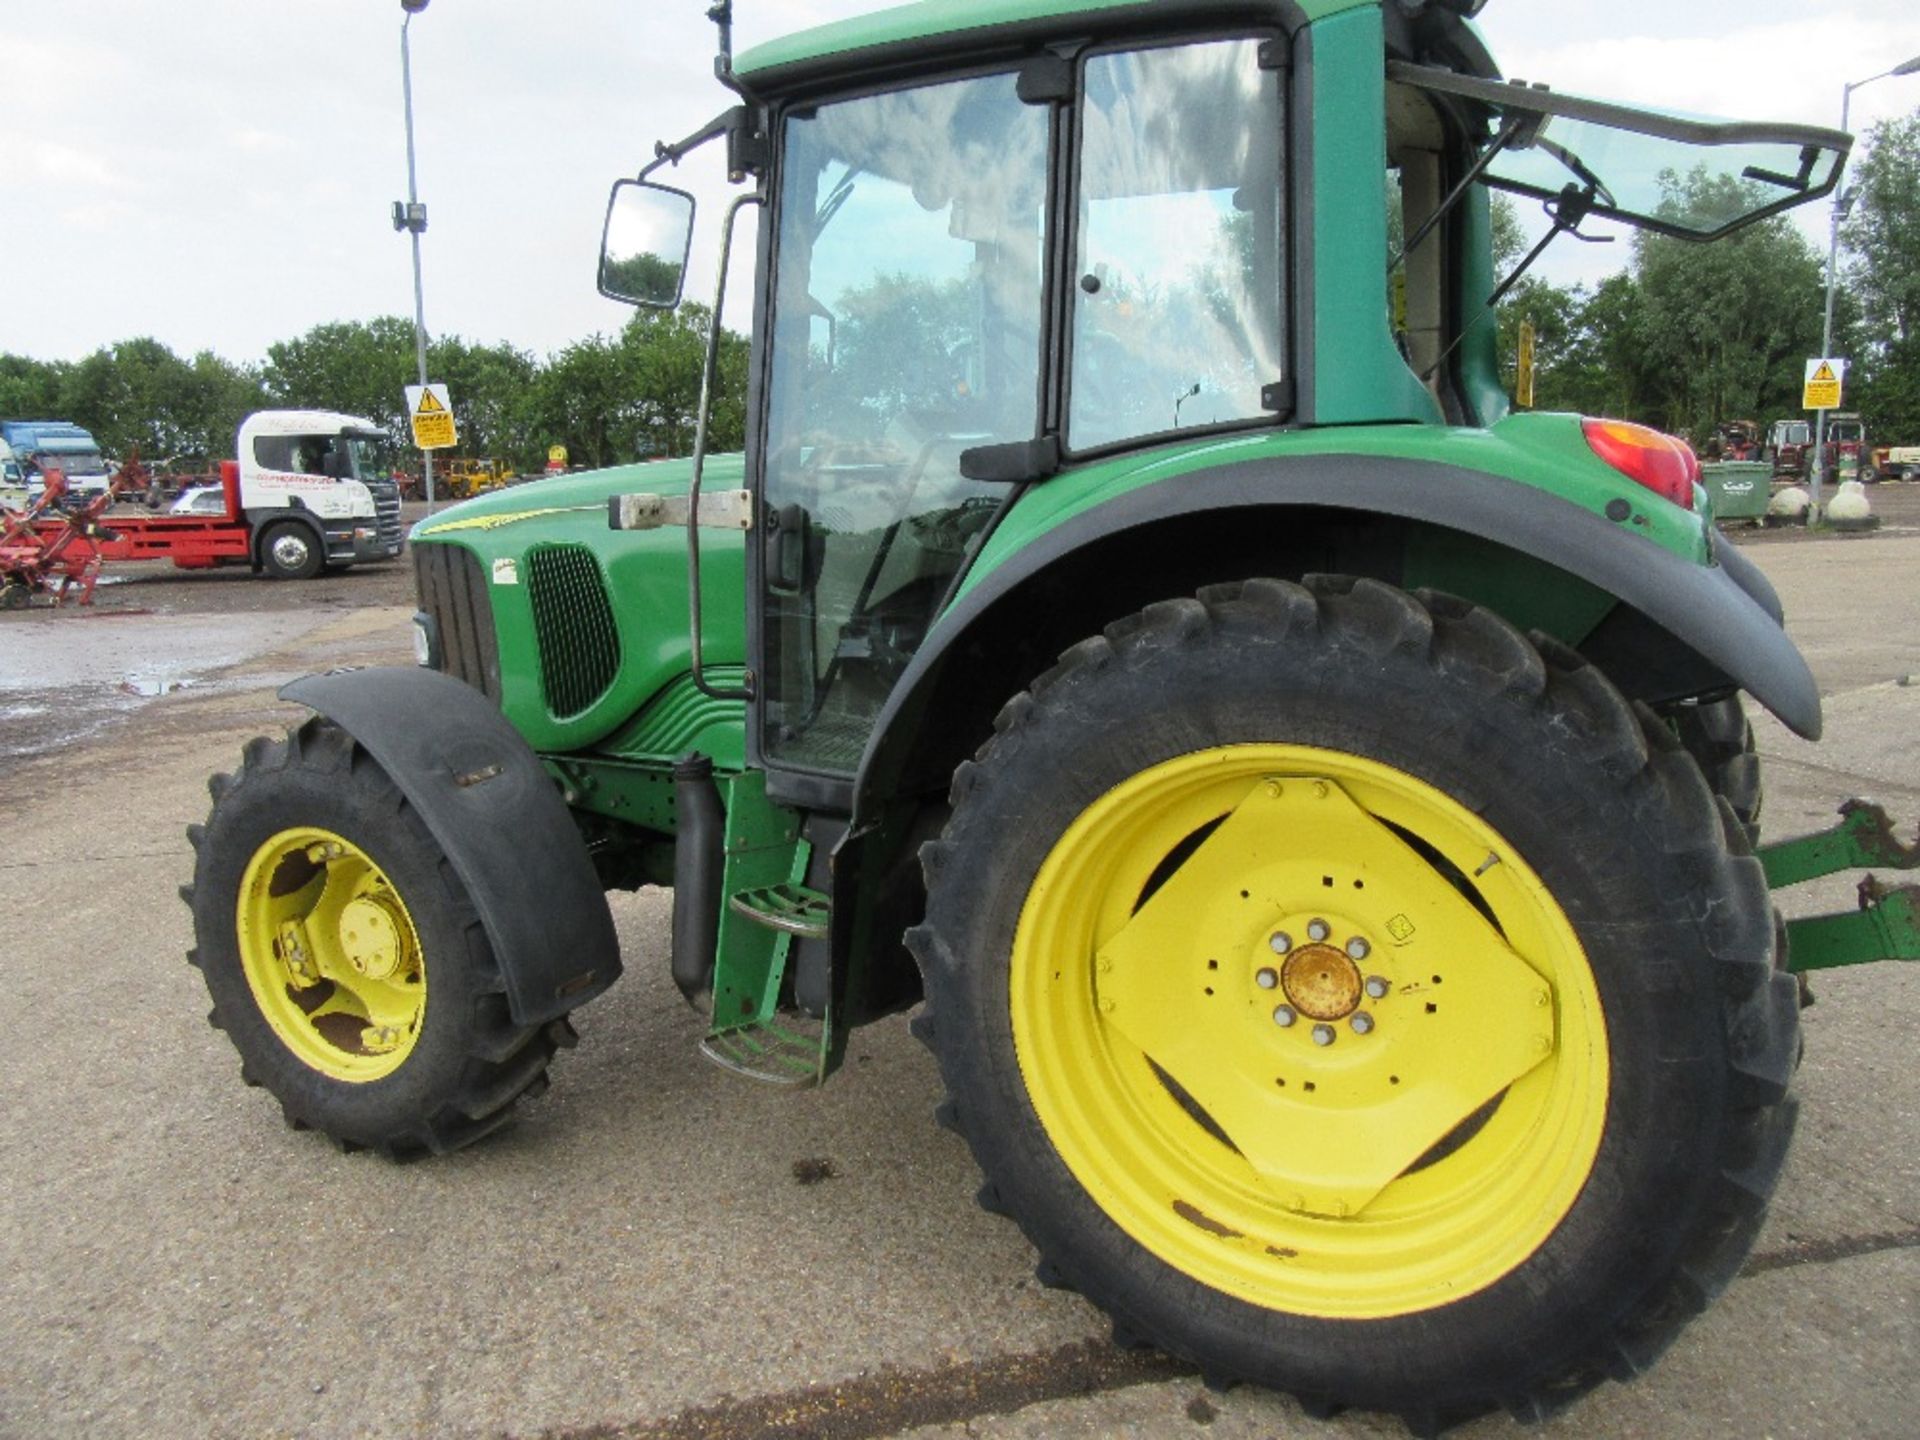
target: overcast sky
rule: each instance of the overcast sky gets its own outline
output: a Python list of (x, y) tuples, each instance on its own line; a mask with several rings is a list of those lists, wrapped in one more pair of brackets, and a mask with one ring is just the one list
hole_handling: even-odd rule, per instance
[[(118, 340), (151, 334), (184, 355), (209, 348), (235, 361), (260, 361), (267, 345), (323, 322), (413, 311), (409, 249), (387, 214), (406, 187), (397, 0), (0, 0), (0, 152), (8, 216), (0, 231), (0, 351), (71, 360)], [(717, 112), (729, 98), (710, 78), (713, 37), (702, 0), (437, 0), (412, 23), (414, 90), (421, 196), (431, 209), (424, 261), (428, 329), (547, 353), (596, 332), (614, 332), (628, 312), (594, 293), (593, 271), (609, 180), (636, 170), (656, 138), (681, 136)], [(1480, 21), (1506, 74), (1570, 90), (1706, 113), (1837, 125), (1842, 86), (1920, 53), (1920, 2), (1892, 0), (1491, 0)], [(875, 7), (869, 0), (736, 0), (736, 47)], [(1853, 129), (1920, 108), (1920, 77), (1884, 80), (1854, 95)], [(1545, 271), (1562, 281), (1624, 264), (1626, 244), (1590, 248), (1560, 241)], [(718, 207), (704, 204), (693, 291), (709, 292)], [(1825, 246), (1825, 206), (1813, 206), (1800, 221)], [(724, 189), (705, 172), (687, 178), (703, 199)]]

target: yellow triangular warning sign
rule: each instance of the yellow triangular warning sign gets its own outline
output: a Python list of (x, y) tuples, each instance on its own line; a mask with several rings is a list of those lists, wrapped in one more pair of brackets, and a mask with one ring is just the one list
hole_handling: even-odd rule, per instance
[[(1831, 365), (1827, 361), (1822, 361), (1809, 379), (1809, 383), (1824, 383), (1829, 384), (1836, 383), (1837, 377)], [(431, 394), (427, 398), (431, 400)]]
[(446, 408), (440, 401), (430, 388), (423, 391), (414, 414), (425, 416), (429, 415), (446, 413)]

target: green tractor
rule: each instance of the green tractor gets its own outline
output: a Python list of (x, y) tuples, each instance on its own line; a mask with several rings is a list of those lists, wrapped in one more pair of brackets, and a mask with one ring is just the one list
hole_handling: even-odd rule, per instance
[(1533, 1417), (1646, 1367), (1742, 1264), (1788, 1149), (1799, 1038), (1796, 970), (1919, 951), (1911, 890), (1855, 914), (1779, 924), (1768, 888), (1853, 865), (1913, 865), (1879, 812), (1858, 808), (1831, 834), (1755, 852), (1761, 785), (1740, 691), (1813, 738), (1821, 704), (1766, 579), (1716, 536), (1689, 449), (1626, 423), (1509, 411), (1496, 356), (1490, 189), (1538, 201), (1557, 235), (1600, 217), (1702, 240), (1831, 192), (1851, 142), (1828, 129), (1688, 120), (1503, 81), (1460, 0), (927, 0), (731, 55), (724, 2), (717, 76), (739, 102), (613, 190), (599, 285), (641, 305), (677, 303), (690, 247), (692, 199), (654, 179), (713, 144), (737, 185), (722, 237), (718, 314), (736, 214), (760, 207), (746, 453), (668, 462), (582, 474), (474, 499), (416, 528), (418, 667), (309, 676), (282, 692), (315, 714), (216, 779), (188, 896), (214, 1019), (293, 1125), (396, 1156), (450, 1151), (492, 1131), (540, 1087), (577, 1011), (621, 974), (607, 889), (672, 885), (672, 979), (709, 1022), (702, 1053), (741, 1075), (802, 1086), (838, 1068), (853, 1028), (911, 1008), (947, 1090), (935, 1118), (964, 1136), (986, 1177), (978, 1197), (1032, 1240), (1043, 1282), (1072, 1286), (1112, 1316), (1116, 1336), (1327, 1407), (1379, 1407), (1428, 1431), (1499, 1405)]

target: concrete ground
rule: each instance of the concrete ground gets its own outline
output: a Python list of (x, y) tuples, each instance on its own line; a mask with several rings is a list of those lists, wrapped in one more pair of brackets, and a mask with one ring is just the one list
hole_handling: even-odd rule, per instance
[[(191, 868), (182, 828), (205, 814), (205, 775), (234, 766), (241, 741), (293, 716), (270, 692), (285, 674), (347, 663), (406, 663), (408, 604), (340, 604), (272, 613), (194, 651), (155, 613), (15, 617), (0, 629), (0, 714), (27, 689), (5, 681), (31, 645), (60, 680), (110, 684), (129, 659), (196, 682), (161, 695), (134, 693), (85, 733), (0, 762), (0, 877), (9, 899), (0, 950), (0, 1436), (477, 1435), (576, 1440), (738, 1436), (1344, 1436), (1398, 1432), (1383, 1416), (1309, 1420), (1291, 1400), (1247, 1389), (1216, 1396), (1166, 1359), (1114, 1352), (1092, 1307), (1033, 1282), (1033, 1257), (1013, 1227), (974, 1208), (977, 1175), (961, 1144), (929, 1120), (939, 1089), (930, 1059), (897, 1019), (858, 1034), (846, 1073), (818, 1092), (779, 1093), (732, 1078), (696, 1058), (700, 1026), (666, 979), (667, 902), (658, 891), (615, 899), (629, 976), (581, 1016), (582, 1045), (558, 1059), (554, 1087), (501, 1136), (454, 1158), (399, 1167), (286, 1130), (263, 1092), (244, 1089), (227, 1039), (207, 1027), (201, 979), (183, 963), (189, 919), (173, 893)], [(1920, 1078), (1910, 1040), (1920, 1016), (1920, 967), (1880, 966), (1816, 979), (1818, 1005), (1806, 1013), (1800, 1138), (1747, 1271), (1646, 1379), (1602, 1390), (1537, 1434), (1593, 1436), (1913, 1437), (1920, 1424)], [(1909, 821), (1920, 810), (1920, 533), (1901, 526), (1880, 537), (1756, 546), (1827, 694), (1829, 740), (1812, 747), (1762, 718), (1770, 835), (1819, 826), (1845, 794), (1872, 793)], [(1849, 885), (1827, 881), (1793, 906), (1847, 906)], [(1519, 1427), (1494, 1417), (1458, 1433), (1504, 1437)], [(829, 1161), (831, 1178), (798, 1184), (800, 1160)]]

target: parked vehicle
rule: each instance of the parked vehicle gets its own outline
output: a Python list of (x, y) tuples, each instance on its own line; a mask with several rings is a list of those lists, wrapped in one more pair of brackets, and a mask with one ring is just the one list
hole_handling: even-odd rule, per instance
[(1805, 477), (1808, 466), (1808, 450), (1812, 442), (1812, 426), (1806, 419), (1784, 418), (1775, 421), (1770, 428), (1762, 458), (1772, 460), (1775, 476)]
[(441, 474), (445, 498), (464, 499), (505, 487), (517, 478), (510, 464), (504, 460), (482, 457), (454, 457), (445, 462)]
[(1828, 415), (1826, 429), (1826, 464), (1829, 475), (1838, 483), (1853, 480), (1871, 483), (1879, 478), (1872, 464), (1872, 455), (1863, 418), (1856, 412), (1833, 412)]
[[(475, 498), (416, 528), (418, 667), (307, 677), (282, 692), (317, 713), (215, 780), (187, 897), (213, 1018), (292, 1124), (398, 1156), (453, 1150), (503, 1125), (623, 965), (603, 889), (673, 882), (671, 978), (706, 1019), (705, 1057), (764, 1082), (814, 1084), (843, 1064), (851, 1028), (912, 1006), (948, 1096), (936, 1110), (986, 1172), (979, 1199), (1034, 1241), (1042, 1283), (1073, 1286), (1112, 1315), (1116, 1338), (1301, 1395), (1316, 1414), (1350, 1404), (1397, 1411), (1422, 1435), (1501, 1405), (1533, 1418), (1647, 1367), (1743, 1266), (1793, 1131), (1799, 967), (1878, 959), (1915, 892), (1876, 895), (1866, 912), (1777, 924), (1767, 886), (1910, 852), (1855, 811), (1833, 835), (1754, 854), (1761, 776), (1739, 690), (1812, 739), (1821, 698), (1763, 575), (1711, 532), (1692, 451), (1641, 425), (1510, 410), (1497, 358), (1489, 185), (1543, 202), (1560, 230), (1596, 215), (1701, 240), (1831, 193), (1851, 140), (1815, 126), (1708, 123), (1505, 82), (1458, 1), (937, 2), (778, 39), (732, 63), (724, 2), (718, 75), (740, 103), (614, 187), (600, 285), (636, 304), (678, 303), (693, 200), (655, 180), (703, 144), (724, 145), (742, 204), (762, 205), (747, 453), (709, 457), (704, 403), (691, 459), (568, 476)], [(1403, 333), (1393, 333), (1383, 157), (1397, 172), (1407, 239)], [(1677, 173), (1742, 212), (1685, 213), (1659, 178)]]
[(237, 460), (222, 463), (220, 485), (189, 487), (165, 514), (111, 516), (108, 533), (88, 540), (106, 560), (170, 559), (183, 570), (244, 563), (277, 578), (308, 578), (330, 567), (390, 559), (403, 550), (398, 491), (390, 481), (376, 477), (373, 451), (386, 437), (371, 421), (334, 412), (301, 410), (258, 411), (241, 422), (236, 439)]
[(1874, 469), (1880, 478), (1888, 480), (1920, 480), (1920, 446), (1878, 447), (1872, 451)]
[(1711, 461), (1746, 462), (1754, 459), (1760, 447), (1759, 426), (1750, 419), (1718, 422), (1707, 441), (1702, 458)]
[(82, 502), (106, 489), (113, 473), (95, 437), (82, 427), (65, 420), (0, 420), (0, 487), (22, 489), (30, 496), (40, 492), (44, 468), (57, 467), (65, 478), (68, 500)]

